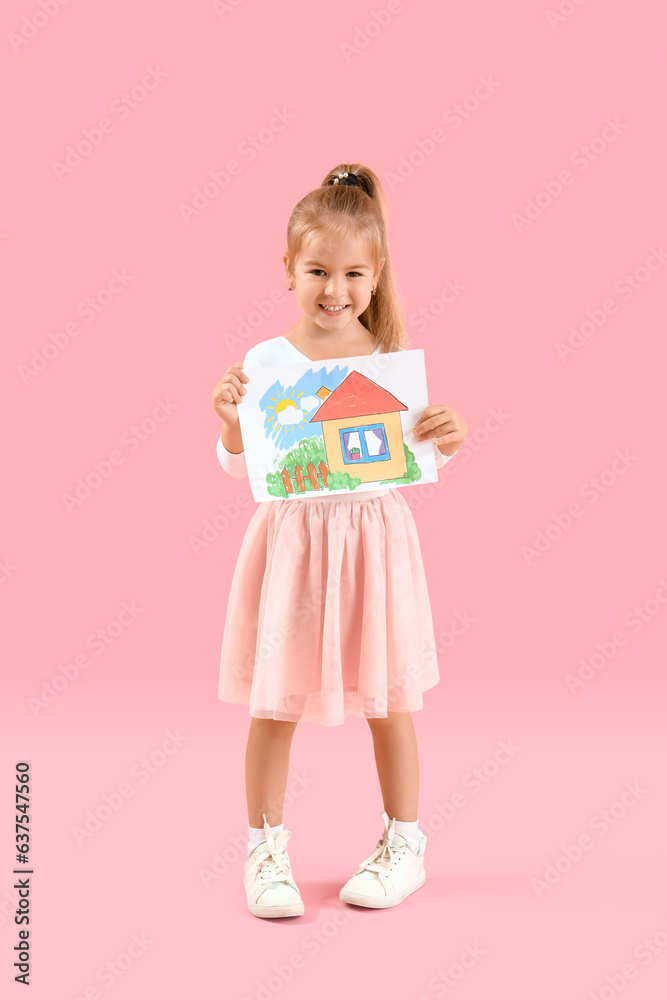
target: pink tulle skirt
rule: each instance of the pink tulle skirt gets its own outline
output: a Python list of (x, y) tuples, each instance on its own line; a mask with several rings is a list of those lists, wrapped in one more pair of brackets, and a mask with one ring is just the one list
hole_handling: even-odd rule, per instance
[(288, 721), (312, 721), (328, 726), (341, 725), (348, 715), (382, 719), (389, 712), (423, 709), (422, 693), (438, 684), (439, 676), (431, 610), (414, 516), (400, 490), (393, 489), (381, 496), (351, 501), (287, 500), (261, 502), (250, 520), (240, 550), (230, 590), (222, 646), (218, 697), (223, 701), (248, 705), (251, 717)]

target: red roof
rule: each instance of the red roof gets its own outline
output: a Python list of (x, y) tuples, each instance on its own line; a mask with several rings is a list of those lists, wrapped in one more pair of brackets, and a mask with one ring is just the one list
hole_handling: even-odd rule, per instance
[(407, 406), (385, 389), (353, 369), (319, 407), (309, 422), (319, 422), (331, 419), (338, 419), (352, 417), (359, 417), (403, 410), (409, 410)]

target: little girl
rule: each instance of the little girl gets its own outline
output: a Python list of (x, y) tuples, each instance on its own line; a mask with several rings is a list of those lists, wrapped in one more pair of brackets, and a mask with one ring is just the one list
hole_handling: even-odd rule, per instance
[[(248, 705), (251, 718), (246, 754), (246, 779), (249, 838), (244, 877), (248, 910), (261, 918), (304, 914), (304, 907), (285, 846), (292, 832), (283, 828), (282, 815), (292, 739), (298, 720), (330, 726), (342, 724), (349, 714), (368, 719), (384, 805), (384, 832), (375, 849), (341, 889), (339, 899), (367, 907), (394, 907), (424, 883), (425, 836), (418, 828), (418, 754), (411, 712), (423, 708), (422, 694), (439, 681), (431, 611), (416, 526), (402, 490), (387, 486), (369, 492), (327, 495), (320, 490), (259, 504), (248, 524), (231, 585), (222, 645), (219, 699)], [(360, 164), (342, 164), (296, 205), (289, 220), (284, 261), (290, 292), (294, 290), (302, 316), (286, 335), (260, 342), (228, 370), (216, 386), (211, 400), (224, 425), (216, 449), (223, 468), (238, 479), (247, 474), (238, 411), (253, 367), (384, 353), (408, 349), (401, 307), (393, 279), (387, 242), (384, 192), (376, 173)], [(438, 469), (453, 456), (468, 432), (464, 419), (447, 405), (427, 405), (413, 431), (419, 440), (432, 440)]]

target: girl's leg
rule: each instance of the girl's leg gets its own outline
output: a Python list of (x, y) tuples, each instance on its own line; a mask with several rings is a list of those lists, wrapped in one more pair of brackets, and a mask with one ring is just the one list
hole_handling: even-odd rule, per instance
[(288, 774), (291, 743), (297, 723), (251, 717), (245, 760), (246, 788), (249, 826), (261, 829), (264, 825), (263, 812), (271, 827), (282, 823), (282, 812)]
[(387, 718), (367, 719), (372, 734), (376, 764), (385, 810), (390, 818), (395, 818), (400, 821), (412, 822), (418, 819), (419, 778), (419, 764), (416, 737), (412, 717), (409, 712), (389, 712)]

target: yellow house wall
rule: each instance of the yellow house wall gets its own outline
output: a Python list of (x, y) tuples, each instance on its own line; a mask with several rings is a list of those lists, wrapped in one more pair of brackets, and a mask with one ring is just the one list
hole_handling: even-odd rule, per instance
[[(377, 416), (370, 415), (361, 417), (335, 419), (323, 421), (323, 436), (327, 457), (327, 464), (331, 472), (347, 472), (352, 476), (366, 482), (400, 477), (406, 474), (406, 464), (399, 410)], [(363, 461), (344, 463), (339, 432), (341, 428), (354, 428), (358, 426), (380, 422), (384, 424), (390, 458), (385, 461), (368, 463)]]

